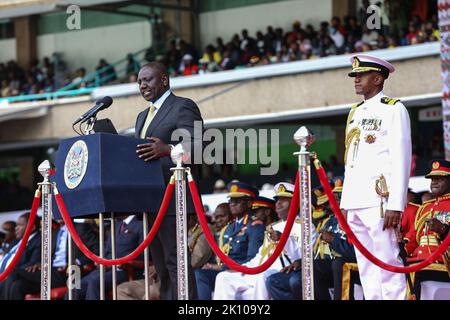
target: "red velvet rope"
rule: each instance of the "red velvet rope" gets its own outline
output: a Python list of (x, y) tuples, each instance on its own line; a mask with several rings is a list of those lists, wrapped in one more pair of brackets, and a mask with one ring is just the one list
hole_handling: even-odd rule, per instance
[(205, 237), (213, 250), (223, 263), (232, 269), (247, 274), (256, 274), (261, 273), (268, 269), (280, 255), (287, 241), (297, 214), (299, 203), (299, 173), (297, 172), (295, 184), (295, 188), (288, 215), (286, 225), (279, 241), (272, 255), (260, 266), (250, 268), (239, 264), (223, 253), (217, 244), (208, 226), (195, 182), (193, 180), (189, 181), (189, 187), (191, 192), (194, 205)]
[(170, 203), (174, 188), (174, 184), (172, 180), (167, 187), (162, 203), (155, 221), (149, 233), (141, 244), (131, 253), (124, 257), (116, 259), (105, 259), (96, 255), (83, 243), (75, 229), (69, 214), (67, 211), (65, 204), (61, 196), (55, 186), (55, 196), (56, 202), (62, 217), (67, 227), (69, 232), (78, 248), (90, 259), (96, 263), (108, 266), (125, 264), (139, 256), (152, 241), (158, 230)]
[(322, 166), (316, 167), (319, 179), (329, 200), (334, 213), (337, 218), (340, 225), (346, 234), (348, 238), (355, 246), (366, 258), (379, 267), (392, 272), (401, 273), (406, 273), (417, 272), (436, 261), (447, 249), (450, 244), (450, 236), (448, 235), (434, 253), (427, 259), (419, 263), (406, 267), (401, 267), (390, 265), (380, 260), (371, 254), (361, 243), (357, 238), (349, 226), (338, 205), (332, 191), (325, 172)]
[(23, 237), (18, 249), (11, 262), (4, 271), (0, 275), (0, 281), (5, 280), (18, 263), (25, 248), (32, 231), (39, 206), (40, 204), (41, 194), (40, 190), (37, 190), (34, 197), (30, 214), (28, 220), (27, 226)]

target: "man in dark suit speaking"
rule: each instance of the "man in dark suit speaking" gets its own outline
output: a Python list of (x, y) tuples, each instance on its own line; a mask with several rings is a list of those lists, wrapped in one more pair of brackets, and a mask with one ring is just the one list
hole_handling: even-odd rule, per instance
[[(168, 72), (164, 65), (158, 62), (152, 62), (143, 66), (138, 75), (138, 83), (141, 95), (149, 103), (149, 107), (138, 115), (135, 128), (135, 134), (136, 138), (148, 139), (147, 143), (138, 145), (137, 154), (144, 161), (160, 159), (166, 184), (172, 174), (170, 168), (175, 166), (170, 159), (171, 150), (177, 143), (182, 143), (184, 149), (190, 153), (190, 162), (193, 162), (195, 149), (201, 152), (202, 137), (194, 137), (194, 125), (196, 121), (201, 125), (201, 135), (203, 131), (203, 122), (199, 108), (192, 100), (174, 95), (170, 89)], [(159, 229), (158, 234), (151, 243), (150, 250), (155, 267), (161, 282), (160, 296), (162, 300), (177, 299), (177, 263), (176, 238), (175, 195), (174, 195), (165, 217)], [(191, 299), (196, 297), (195, 279), (189, 263), (189, 295)], [(195, 213), (189, 193), (187, 197), (187, 213)], [(180, 138), (172, 137), (184, 132), (186, 134)], [(151, 215), (150, 222), (154, 222), (156, 215)]]

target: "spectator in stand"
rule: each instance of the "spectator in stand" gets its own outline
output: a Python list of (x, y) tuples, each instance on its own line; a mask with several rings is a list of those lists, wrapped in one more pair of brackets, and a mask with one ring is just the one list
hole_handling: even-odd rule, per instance
[(359, 24), (362, 25), (366, 25), (367, 19), (368, 19), (370, 15), (368, 11), (370, 4), (369, 0), (364, 0), (362, 1), (362, 5), (359, 9), (358, 12), (358, 16)]
[(389, 36), (388, 39), (388, 48), (391, 49), (396, 48), (398, 45), (398, 41), (395, 37)]
[(254, 38), (251, 38), (248, 34), (248, 30), (246, 29), (244, 29), (241, 31), (242, 39), (240, 43), (240, 48), (243, 52), (247, 48), (249, 48), (252, 52), (256, 46), (256, 42)]
[(176, 40), (171, 40), (169, 49), (166, 54), (164, 60), (167, 67), (168, 71), (171, 76), (177, 76), (178, 74), (179, 65), (181, 61), (181, 54), (180, 50), (176, 47)]
[(303, 31), (301, 28), (301, 24), (299, 21), (295, 21), (293, 24), (293, 30), (286, 35), (286, 42), (289, 44), (298, 41), (300, 35)]
[(344, 46), (344, 50), (343, 48), (344, 53), (354, 53), (356, 52), (355, 43), (356, 45), (356, 40), (353, 34), (348, 34), (346, 41), (346, 43)]
[(364, 52), (372, 51), (373, 50), (373, 46), (372, 48), (371, 44), (363, 43), (362, 46), (361, 51)]
[(206, 64), (206, 68), (207, 72), (213, 72), (218, 71), (219, 67), (218, 68), (220, 61), (221, 63), (222, 59), (220, 52), (216, 51), (214, 47), (210, 44), (206, 48), (202, 58), (200, 63), (202, 63)]
[(53, 65), (48, 57), (44, 57), (43, 61), (43, 65), (41, 69), (45, 78), (52, 78), (54, 74), (54, 70)]
[(373, 41), (376, 41), (378, 38), (378, 33), (374, 30), (369, 29), (365, 24), (363, 27), (363, 32), (362, 37), (361, 39), (364, 43), (369, 44)]
[(406, 32), (404, 30), (400, 30), (399, 33), (399, 40), (398, 42), (399, 46), (405, 46), (409, 45), (407, 35), (406, 37)]
[(241, 52), (239, 46), (239, 40), (240, 39), (236, 38), (230, 42), (227, 46), (227, 47), (229, 51), (230, 58), (233, 65), (235, 67), (239, 66), (241, 63)]
[(198, 65), (194, 63), (193, 58), (193, 56), (189, 54), (185, 54), (182, 59), (182, 62), (180, 66), (180, 72), (185, 76), (193, 75), (198, 73), (199, 69)]
[(336, 55), (337, 53), (337, 49), (330, 36), (326, 35), (327, 36), (324, 36), (320, 43), (320, 57), (326, 57), (332, 55)]
[(305, 32), (305, 37), (310, 40), (312, 46), (314, 47), (318, 47), (318, 38), (317, 33), (312, 25), (308, 24), (306, 27)]
[(301, 53), (298, 46), (297, 42), (292, 42), (289, 47), (288, 52), (289, 57), (288, 60), (291, 61), (301, 60)]
[(350, 16), (345, 19), (345, 31), (347, 35), (351, 35), (356, 39), (360, 39), (362, 35), (360, 24), (359, 26), (357, 20), (354, 16)]
[(219, 66), (219, 69), (222, 70), (229, 70), (234, 69), (234, 64), (230, 57), (230, 53), (229, 49), (225, 49), (225, 50), (223, 53), (223, 58)]
[(138, 73), (140, 69), (140, 64), (134, 57), (130, 52), (127, 56), (126, 74), (127, 76), (131, 73)]
[(114, 67), (108, 63), (104, 58), (100, 59), (99, 64), (96, 68), (98, 79), (99, 85), (103, 85), (116, 80), (117, 78), (116, 72)]
[[(381, 20), (381, 27), (382, 25), (381, 33), (386, 36), (389, 35), (389, 27), (390, 23), (389, 16), (389, 8), (385, 4), (380, 1), (375, 4), (380, 8), (379, 12)], [(389, 1), (384, 1), (387, 3), (390, 1), (388, 0)]]
[(266, 29), (266, 34), (264, 35), (265, 45), (266, 49), (270, 51), (271, 50), (275, 50), (274, 46), (273, 48), (273, 43), (276, 37), (275, 31), (271, 25), (268, 25)]
[(203, 59), (200, 59), (199, 62), (199, 69), (198, 74), (206, 74), (211, 72), (208, 69), (208, 62)]
[(241, 55), (241, 65), (247, 65), (250, 63), (250, 59), (255, 55), (253, 50), (250, 44), (249, 44), (245, 46)]
[(7, 97), (12, 95), (12, 90), (11, 92), (9, 81), (7, 80), (3, 80), (1, 84), (1, 96), (3, 97)]
[(87, 87), (86, 79), (84, 79), (86, 75), (86, 69), (84, 68), (79, 68), (76, 72), (76, 76), (72, 81), (73, 84), (77, 84), (77, 87), (75, 88), (83, 88)]
[(258, 55), (263, 56), (267, 51), (266, 42), (264, 36), (261, 31), (257, 31), (256, 36), (256, 47)]
[(418, 34), (417, 35), (417, 31), (414, 25), (415, 24), (411, 22), (409, 25), (408, 30), (408, 35), (407, 33), (406, 37), (408, 41), (408, 44), (412, 44), (414, 38), (416, 38)]
[(217, 50), (222, 56), (223, 54), (224, 50), (225, 52), (226, 47), (224, 43), (222, 38), (220, 37), (219, 36), (216, 40)]
[(283, 29), (281, 28), (276, 28), (275, 31), (275, 37), (272, 42), (272, 47), (275, 51), (277, 53), (281, 52), (284, 43), (283, 34)]
[(384, 49), (388, 48), (388, 43), (386, 37), (382, 34), (381, 33), (378, 37), (377, 44), (378, 49)]
[(344, 52), (345, 36), (345, 30), (343, 26), (341, 25), (341, 21), (339, 17), (333, 17), (331, 21), (331, 27), (330, 25), (329, 32), (330, 36), (334, 43), (336, 47), (337, 51), (338, 54), (342, 54)]
[(181, 39), (180, 41), (179, 39), (179, 46), (180, 52), (182, 57), (186, 55), (186, 54), (190, 54), (193, 58), (194, 61), (196, 61), (199, 59), (197, 50), (190, 44), (185, 41), (186, 40)]

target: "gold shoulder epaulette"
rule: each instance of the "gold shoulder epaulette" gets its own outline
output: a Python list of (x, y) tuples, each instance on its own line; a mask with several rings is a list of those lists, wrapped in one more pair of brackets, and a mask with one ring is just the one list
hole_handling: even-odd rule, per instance
[[(440, 201), (441, 200), (446, 200), (450, 199), (450, 193), (448, 193), (442, 196), (438, 197)], [(435, 198), (434, 200), (436, 200)]]
[(400, 99), (396, 99), (387, 97), (382, 97), (381, 100), (382, 103), (390, 105), (395, 105), (396, 103), (400, 101)]

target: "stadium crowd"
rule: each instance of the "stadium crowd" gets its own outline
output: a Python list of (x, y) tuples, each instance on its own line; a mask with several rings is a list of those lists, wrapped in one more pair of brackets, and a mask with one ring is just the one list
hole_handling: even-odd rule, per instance
[[(412, 6), (409, 1), (384, 1), (383, 5), (379, 3), (381, 19), (380, 29), (369, 29), (367, 22), (370, 15), (367, 10), (369, 2), (365, 0), (357, 15), (343, 18), (333, 17), (330, 22), (322, 21), (317, 31), (310, 23), (304, 27), (300, 21), (294, 21), (291, 30), (286, 31), (279, 27), (267, 26), (265, 33), (258, 30), (253, 38), (245, 28), (240, 35), (236, 33), (227, 43), (219, 36), (215, 44), (208, 44), (202, 54), (192, 45), (181, 39), (172, 40), (164, 55), (150, 55), (146, 59), (153, 58), (161, 61), (167, 66), (172, 77), (184, 76), (293, 61), (313, 59), (335, 55), (365, 52), (377, 49), (386, 49), (440, 40), (437, 16), (429, 7)], [(35, 60), (29, 70), (24, 70), (14, 61), (0, 63), (0, 97), (4, 97), (51, 92), (74, 83), (73, 88), (104, 85), (114, 83), (135, 82), (140, 64), (130, 53), (127, 58), (124, 76), (118, 77), (114, 66), (102, 58), (95, 69), (96, 75), (86, 80), (86, 69), (82, 67), (74, 71), (69, 69), (67, 65), (58, 54), (54, 54), (51, 59), (47, 57), (41, 62)]]

